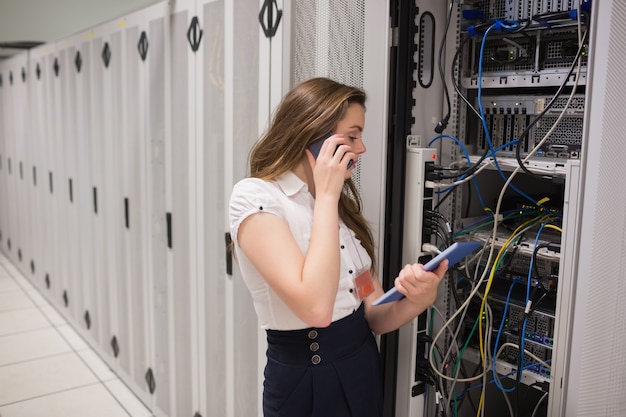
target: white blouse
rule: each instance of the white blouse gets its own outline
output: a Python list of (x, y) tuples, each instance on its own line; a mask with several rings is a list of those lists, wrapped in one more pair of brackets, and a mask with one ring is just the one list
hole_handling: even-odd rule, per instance
[[(276, 180), (266, 181), (256, 178), (247, 178), (240, 181), (235, 185), (230, 200), (229, 218), (231, 235), (233, 240), (236, 258), (246, 284), (251, 293), (258, 318), (263, 329), (284, 330), (304, 329), (310, 327), (296, 316), (269, 286), (261, 275), (241, 250), (238, 243), (238, 231), (241, 224), (248, 216), (262, 211), (279, 216), (286, 221), (303, 254), (307, 252), (311, 235), (313, 218), (314, 199), (308, 190), (308, 186), (291, 171)], [(340, 230), (339, 234), (341, 255), (340, 278), (332, 320), (336, 321), (352, 313), (360, 304), (353, 281), (357, 273), (370, 269), (371, 259), (352, 231), (340, 219)]]

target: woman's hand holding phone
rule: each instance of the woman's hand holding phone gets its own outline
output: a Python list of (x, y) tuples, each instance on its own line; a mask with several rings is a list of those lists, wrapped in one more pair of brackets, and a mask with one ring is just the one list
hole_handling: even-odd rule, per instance
[(346, 178), (347, 166), (346, 160), (350, 160), (356, 156), (351, 151), (351, 147), (345, 143), (345, 138), (340, 135), (328, 134), (326, 137), (319, 140), (310, 145), (309, 150), (316, 161), (315, 163), (309, 158), (313, 172), (316, 199), (322, 195), (327, 194), (337, 198), (341, 192)]
[[(322, 147), (326, 140), (334, 136), (333, 132), (329, 132), (329, 133), (314, 142), (309, 146), (309, 150), (310, 150), (314, 158), (317, 159)], [(349, 168), (353, 165), (354, 161), (353, 159), (350, 159), (346, 167)], [(335, 149), (335, 153), (338, 151), (341, 145), (337, 145)], [(343, 136), (338, 136), (341, 137)]]

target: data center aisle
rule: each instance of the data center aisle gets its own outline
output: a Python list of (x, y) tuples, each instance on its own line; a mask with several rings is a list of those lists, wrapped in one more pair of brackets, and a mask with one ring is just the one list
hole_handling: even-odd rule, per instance
[(4, 255), (0, 252), (0, 417), (34, 417), (38, 416), (55, 417), (151, 417), (151, 413), (72, 328), (23, 276)]

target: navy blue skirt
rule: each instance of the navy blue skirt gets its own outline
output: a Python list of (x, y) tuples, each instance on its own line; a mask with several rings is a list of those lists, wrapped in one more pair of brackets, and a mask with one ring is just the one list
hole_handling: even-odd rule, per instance
[(332, 323), (328, 328), (311, 328), (302, 330), (286, 331), (267, 330), (268, 345), (263, 397), (263, 409), (265, 417), (380, 417), (383, 413), (382, 390), (380, 363), (380, 358), (375, 339), (365, 320), (363, 304), (352, 315)]

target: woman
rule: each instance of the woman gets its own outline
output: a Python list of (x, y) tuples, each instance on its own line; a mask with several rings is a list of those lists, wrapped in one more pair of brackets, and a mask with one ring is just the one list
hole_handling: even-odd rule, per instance
[(350, 178), (360, 155), (367, 150), (362, 138), (366, 96), (362, 90), (322, 78), (314, 78), (299, 84), (286, 95), (275, 113), (270, 127), (252, 149), (250, 157), (250, 176), (235, 185), (230, 202), (230, 221), (235, 253), (245, 281), (251, 292), (261, 325), (267, 332), (268, 345), (263, 397), (264, 416), (313, 417), (346, 416), (362, 417), (382, 415), (382, 392), (378, 350), (373, 333), (380, 334), (395, 330), (415, 317), (434, 302), (438, 285), (447, 268), (447, 260), (435, 272), (426, 272), (417, 264), (404, 266), (395, 281), (395, 286), (406, 297), (400, 301), (377, 306), (370, 303), (384, 293), (376, 273), (373, 237), (362, 214), (359, 194)]

